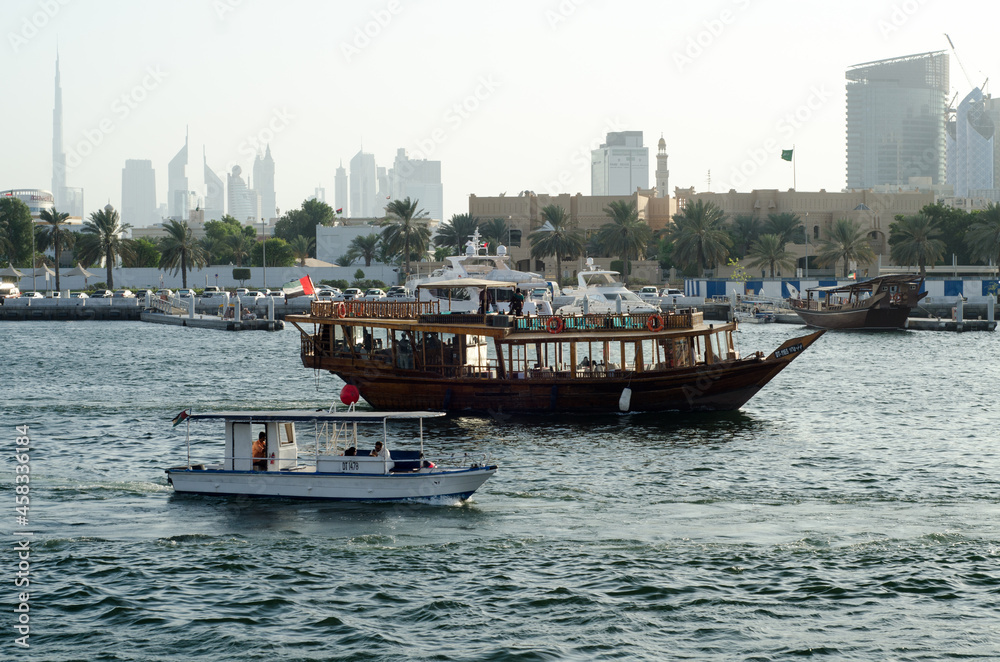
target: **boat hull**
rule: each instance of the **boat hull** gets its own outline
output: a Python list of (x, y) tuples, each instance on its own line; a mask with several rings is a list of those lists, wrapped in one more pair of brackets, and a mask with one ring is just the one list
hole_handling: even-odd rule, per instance
[(496, 472), (497, 466), (490, 466), (445, 472), (369, 475), (283, 471), (279, 472), (235, 471), (178, 467), (167, 470), (169, 479), (177, 493), (276, 497), (339, 501), (402, 501), (452, 498), (465, 501), (488, 479)]
[(654, 372), (622, 372), (620, 376), (596, 373), (591, 377), (570, 376), (528, 377), (521, 379), (444, 378), (431, 374), (380, 367), (371, 363), (317, 359), (308, 355), (302, 356), (305, 367), (327, 369), (358, 388), (361, 395), (376, 409), (392, 410), (400, 407), (454, 412), (507, 413), (575, 413), (586, 414), (623, 412), (619, 402), (626, 388), (630, 389), (628, 412), (703, 411), (729, 411), (739, 409), (806, 348), (822, 335), (822, 331), (788, 341), (771, 355)]
[(895, 307), (874, 307), (843, 311), (808, 310), (796, 308), (794, 310), (807, 325), (812, 327), (830, 330), (890, 330), (905, 329), (911, 308), (901, 306)]

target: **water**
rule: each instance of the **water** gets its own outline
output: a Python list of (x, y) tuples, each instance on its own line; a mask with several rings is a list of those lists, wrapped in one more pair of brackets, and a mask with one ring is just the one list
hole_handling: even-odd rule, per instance
[[(427, 447), (491, 452), (501, 469), (467, 504), (342, 505), (289, 501), (174, 496), (162, 470), (183, 461), (183, 428), (169, 423), (181, 408), (325, 407), (339, 391), (339, 380), (300, 367), (297, 331), (237, 334), (135, 323), (7, 323), (0, 324), (6, 404), (0, 417), (9, 450), (19, 423), (31, 427), (31, 648), (15, 647), (12, 611), (6, 619), (3, 659), (64, 660), (776, 660), (809, 656), (840, 660), (995, 659), (1000, 656), (1000, 494), (995, 373), (1000, 354), (995, 333), (827, 333), (741, 410), (723, 415), (641, 415), (489, 419), (458, 417), (427, 422)], [(770, 351), (803, 328), (786, 325), (749, 325), (740, 332), (741, 352)], [(14, 552), (4, 554), (6, 605), (16, 601)], [(8, 450), (0, 482), (8, 495), (14, 484), (14, 458)], [(0, 532), (18, 530), (10, 496)]]

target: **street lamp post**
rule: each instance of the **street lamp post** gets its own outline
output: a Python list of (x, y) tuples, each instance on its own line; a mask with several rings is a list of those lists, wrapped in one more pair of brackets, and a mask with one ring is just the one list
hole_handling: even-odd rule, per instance
[(263, 237), (262, 248), (263, 281), (263, 286), (265, 291), (267, 290), (266, 279), (266, 239), (267, 241), (266, 232), (266, 225), (265, 220), (262, 216), (261, 220), (262, 224), (262, 233)]

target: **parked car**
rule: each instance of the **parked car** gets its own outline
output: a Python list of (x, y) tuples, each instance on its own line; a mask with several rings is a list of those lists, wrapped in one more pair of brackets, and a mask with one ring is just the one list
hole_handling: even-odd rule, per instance
[(57, 291), (51, 291), (46, 294), (46, 298), (53, 298), (51, 299), (61, 298), (61, 292)]
[(643, 286), (637, 293), (642, 300), (651, 303), (658, 303), (660, 296), (657, 286)]
[(237, 296), (241, 296), (241, 297), (249, 294), (250, 290), (248, 288), (242, 287), (238, 287), (240, 288), (236, 288), (235, 293)]
[(196, 296), (194, 290), (187, 288), (182, 288), (177, 291), (176, 295), (181, 298), (192, 298)]
[(412, 293), (403, 286), (392, 286), (386, 293), (386, 299), (396, 301), (414, 301), (415, 299)]
[(224, 290), (217, 286), (206, 286), (203, 291), (202, 296), (224, 292)]
[(72, 295), (72, 298), (82, 299), (86, 299), (91, 297), (85, 292), (80, 291), (82, 292), (77, 292), (76, 294)]
[(96, 290), (91, 296), (91, 298), (112, 298), (113, 294), (110, 290), (103, 289), (105, 290)]
[(153, 291), (149, 289), (142, 289), (134, 292), (135, 298), (144, 298), (147, 294), (152, 297), (156, 297)]
[(119, 289), (114, 292), (113, 295), (114, 298), (135, 298), (135, 294), (131, 290), (127, 289)]
[(661, 292), (661, 297), (672, 296), (685, 296), (682, 290), (675, 288), (664, 288)]
[(21, 294), (21, 298), (33, 298), (40, 299), (45, 298), (43, 294), (39, 292), (35, 291), (31, 291), (29, 292), (25, 292)]
[(369, 288), (365, 293), (361, 299), (365, 301), (378, 301), (386, 299), (386, 293), (382, 290), (378, 288)]
[(348, 288), (343, 291), (342, 295), (344, 300), (351, 300), (362, 297), (364, 293), (358, 288)]
[(171, 297), (175, 294), (170, 288), (165, 288), (157, 291), (156, 294), (159, 297)]
[(337, 288), (325, 288), (317, 290), (315, 297), (318, 300), (332, 300), (341, 295), (343, 293)]

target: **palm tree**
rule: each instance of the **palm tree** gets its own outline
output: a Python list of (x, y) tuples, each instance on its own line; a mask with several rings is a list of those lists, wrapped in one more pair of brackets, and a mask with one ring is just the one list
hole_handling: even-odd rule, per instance
[(414, 222), (426, 215), (424, 210), (417, 210), (418, 200), (411, 201), (409, 197), (402, 200), (394, 200), (386, 206), (386, 217), (389, 224), (382, 233), (383, 240), (389, 249), (403, 254), (406, 274), (410, 272), (411, 253), (422, 255), (426, 252), (430, 239), (430, 232), (425, 224)]
[(610, 203), (603, 209), (610, 218), (611, 222), (602, 226), (597, 237), (597, 242), (601, 251), (606, 253), (620, 255), (624, 264), (623, 281), (627, 283), (630, 273), (630, 262), (632, 258), (638, 259), (643, 253), (652, 238), (652, 231), (646, 223), (639, 219), (636, 202), (632, 201), (617, 200)]
[(53, 246), (55, 257), (55, 290), (60, 292), (60, 261), (62, 249), (72, 246), (73, 237), (63, 229), (68, 223), (69, 214), (64, 212), (58, 212), (55, 208), (42, 210), (39, 215), (40, 220), (48, 224), (44, 236), (44, 245), (38, 249), (44, 251), (47, 246)]
[(750, 214), (738, 214), (732, 218), (731, 225), (729, 229), (735, 251), (741, 258), (749, 252), (750, 248), (757, 239), (761, 233), (762, 224), (760, 219)]
[(769, 266), (770, 270), (770, 277), (775, 277), (775, 265), (788, 269), (794, 268), (795, 260), (793, 254), (785, 250), (785, 243), (778, 234), (763, 234), (755, 241), (747, 255), (752, 260), (747, 264), (752, 267)]
[(296, 259), (299, 260), (299, 266), (305, 267), (305, 260), (310, 257), (315, 241), (314, 239), (299, 234), (288, 243)]
[(551, 255), (556, 256), (557, 266), (556, 281), (561, 284), (562, 278), (561, 260), (564, 256), (570, 259), (575, 259), (584, 253), (585, 247), (583, 236), (573, 223), (563, 207), (554, 204), (543, 207), (540, 213), (540, 217), (544, 222), (541, 228), (529, 234), (529, 240), (531, 244), (530, 254), (533, 259), (544, 258)]
[(671, 234), (674, 244), (674, 257), (680, 263), (688, 266), (695, 265), (701, 274), (710, 265), (714, 266), (725, 261), (728, 256), (728, 250), (731, 246), (731, 240), (723, 226), (724, 212), (712, 203), (699, 200), (687, 204), (682, 212), (674, 215), (674, 228)]
[(469, 241), (478, 226), (477, 220), (468, 214), (454, 214), (450, 220), (439, 227), (435, 237), (435, 245), (454, 247), (455, 251), (452, 255), (462, 255), (465, 243)]
[(231, 250), (233, 259), (235, 260), (237, 267), (242, 267), (243, 260), (249, 256), (253, 242), (245, 233), (235, 233), (227, 236), (225, 240)]
[(844, 264), (844, 277), (848, 277), (849, 262), (854, 261), (859, 263), (875, 261), (876, 257), (868, 242), (866, 233), (857, 222), (846, 219), (838, 219), (828, 231), (826, 239), (821, 239), (816, 262), (821, 265), (834, 265), (843, 258)]
[(479, 224), (480, 232), (484, 241), (495, 246), (502, 244), (506, 244), (509, 236), (509, 227), (505, 219), (501, 218), (494, 218), (487, 221), (481, 221)]
[(167, 234), (161, 241), (161, 267), (165, 269), (173, 269), (174, 275), (180, 270), (182, 277), (182, 287), (187, 288), (186, 276), (189, 269), (207, 266), (207, 257), (199, 242), (195, 239), (188, 223), (175, 220), (168, 220), (163, 227)]
[(775, 213), (769, 214), (766, 222), (764, 223), (763, 232), (769, 234), (776, 234), (781, 238), (783, 245), (792, 242), (799, 243), (805, 239), (804, 228), (800, 218), (795, 214), (786, 212), (784, 213)]
[(911, 216), (907, 216), (895, 222), (890, 225), (890, 234), (891, 256), (894, 262), (901, 265), (918, 264), (922, 278), (926, 275), (926, 265), (935, 263), (941, 258), (945, 249), (945, 243), (936, 237), (941, 234), (934, 219), (922, 213)]
[(1000, 265), (1000, 205), (988, 203), (987, 208), (975, 214), (973, 223), (969, 228), (966, 234), (966, 241), (970, 248), (973, 258), (981, 259), (986, 262), (992, 261), (994, 265)]
[(358, 259), (363, 259), (366, 267), (370, 267), (373, 260), (375, 260), (379, 253), (382, 237), (377, 233), (370, 233), (372, 234), (359, 236), (354, 238), (349, 245), (347, 253), (343, 257), (351, 263)]
[(109, 289), (114, 289), (113, 276), (113, 268), (119, 256), (130, 259), (134, 256), (132, 247), (122, 236), (131, 226), (120, 221), (119, 213), (109, 204), (103, 209), (92, 213), (82, 229), (76, 257), (81, 263), (92, 264), (104, 259), (106, 271), (106, 282)]

